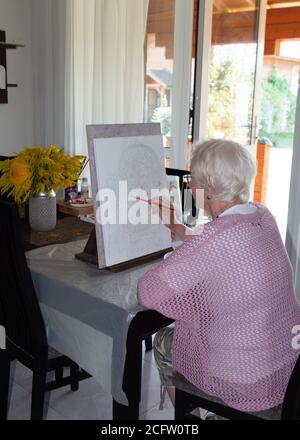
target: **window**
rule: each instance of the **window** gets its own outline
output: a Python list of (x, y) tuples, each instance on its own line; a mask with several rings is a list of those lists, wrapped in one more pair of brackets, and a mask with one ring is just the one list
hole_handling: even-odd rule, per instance
[[(174, 58), (176, 0), (149, 0), (148, 20), (145, 52), (146, 50), (146, 70), (145, 93), (145, 101), (144, 122), (159, 122), (161, 125), (161, 130), (163, 135), (165, 151), (165, 162), (167, 167), (172, 166), (172, 147), (174, 144), (172, 137), (172, 108), (174, 96), (177, 92), (174, 88), (175, 67)], [(194, 0), (192, 5), (194, 16), (194, 21), (193, 40), (191, 57), (192, 61), (191, 75), (188, 81), (191, 83), (191, 94), (190, 101), (192, 104), (193, 96), (193, 75), (196, 44), (196, 29), (198, 9), (198, 0)], [(190, 144), (188, 136), (191, 132), (191, 128), (185, 127), (186, 131), (186, 148)], [(189, 120), (189, 109), (187, 109), (187, 115)], [(185, 39), (190, 37), (185, 35)]]

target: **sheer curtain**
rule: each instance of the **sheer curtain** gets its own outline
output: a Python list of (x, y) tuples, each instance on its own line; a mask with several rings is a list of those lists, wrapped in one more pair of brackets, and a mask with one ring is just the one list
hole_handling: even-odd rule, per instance
[(66, 0), (66, 39), (65, 114), (65, 146), (71, 154), (87, 154), (85, 125), (90, 124), (113, 123), (137, 123), (143, 121), (144, 96), (144, 77), (145, 73), (144, 56), (144, 44), (147, 22), (148, 0)]
[(65, 13), (65, 0), (31, 0), (32, 38), (33, 91), (34, 113), (34, 143), (46, 146), (52, 144), (57, 144), (62, 147), (64, 146), (64, 119), (65, 115), (64, 106), (65, 74), (65, 22), (66, 18)]
[(299, 303), (300, 301), (300, 199), (299, 195), (300, 183), (300, 87), (298, 93), (296, 123), (294, 143), (292, 169), (289, 205), (288, 223), (286, 241), (286, 247), (294, 270), (295, 282), (295, 288)]

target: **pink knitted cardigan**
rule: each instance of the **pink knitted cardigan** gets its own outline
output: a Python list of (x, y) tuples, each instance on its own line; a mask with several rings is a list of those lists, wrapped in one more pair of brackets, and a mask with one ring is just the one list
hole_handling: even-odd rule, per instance
[(211, 395), (221, 398), (227, 404), (243, 411), (261, 411), (282, 403), (289, 378), (299, 353), (292, 348), (292, 328), (300, 323), (300, 308), (295, 298), (291, 266), (274, 218), (265, 207), (258, 205), (254, 213), (242, 215), (234, 214), (218, 218), (206, 225), (201, 233), (190, 237), (160, 265), (147, 273), (140, 279), (138, 287), (140, 300), (145, 307), (156, 310), (175, 320), (175, 326), (172, 353), (172, 366), (198, 388)]

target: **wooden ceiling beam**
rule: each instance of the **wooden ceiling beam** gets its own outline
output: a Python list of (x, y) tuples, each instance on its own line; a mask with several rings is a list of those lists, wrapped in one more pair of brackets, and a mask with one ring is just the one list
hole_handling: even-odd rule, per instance
[(268, 4), (267, 6), (267, 9), (279, 9), (290, 8), (299, 7), (300, 5), (300, 1), (295, 1), (293, 2), (288, 2), (290, 3), (284, 2)]

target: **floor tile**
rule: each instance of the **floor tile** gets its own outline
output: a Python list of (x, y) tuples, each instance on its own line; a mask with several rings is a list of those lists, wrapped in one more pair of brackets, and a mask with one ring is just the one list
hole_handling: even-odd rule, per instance
[[(11, 362), (11, 368), (10, 372), (12, 380), (18, 384), (22, 386), (24, 384), (31, 382), (32, 378), (32, 371), (24, 366), (24, 365), (17, 361), (13, 361), (15, 362)], [(28, 391), (31, 391), (31, 385), (28, 389)]]
[[(30, 420), (31, 402), (31, 393), (30, 393), (15, 382), (14, 381), (13, 385), (8, 415), (8, 420)], [(48, 407), (46, 420), (67, 420), (64, 416), (52, 408)]]
[(13, 383), (11, 396), (8, 414), (8, 420), (25, 420), (30, 419), (31, 393), (29, 393), (16, 383)]
[[(55, 420), (66, 419), (77, 420), (88, 420), (92, 419), (105, 420), (111, 420), (112, 416), (112, 397), (105, 391), (101, 387), (94, 378), (91, 378), (80, 382), (79, 389), (77, 392), (72, 392), (68, 386), (52, 391), (49, 399), (48, 420)], [(144, 355), (142, 378), (142, 399), (140, 407), (140, 414), (143, 415), (150, 413), (151, 417), (162, 417), (163, 420), (167, 415), (169, 418), (168, 408), (163, 412), (158, 410), (160, 395), (160, 380), (158, 371), (153, 356), (153, 352), (149, 352)], [(30, 415), (31, 392), (32, 382), (32, 372), (21, 364), (16, 362), (11, 370), (14, 381), (9, 417), (15, 419), (29, 419)]]
[(140, 419), (143, 420), (174, 420), (174, 408), (167, 394), (166, 396), (164, 404), (164, 405), (162, 410), (159, 409), (159, 404), (149, 410), (145, 413), (141, 415)]
[(47, 414), (47, 420), (67, 420), (67, 418), (60, 414), (55, 410), (51, 408), (49, 408)]
[(112, 399), (110, 394), (106, 393), (94, 379), (92, 378), (80, 382), (79, 391), (73, 392), (67, 387), (51, 391), (50, 402), (50, 407), (54, 409), (68, 419), (75, 420), (110, 420), (112, 417)]
[(159, 374), (157, 368), (150, 363), (151, 362), (143, 361), (142, 380), (142, 398), (140, 408), (140, 412), (141, 414), (152, 408), (159, 403), (160, 399), (160, 379)]

